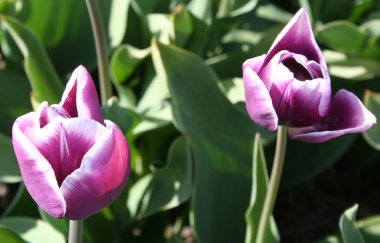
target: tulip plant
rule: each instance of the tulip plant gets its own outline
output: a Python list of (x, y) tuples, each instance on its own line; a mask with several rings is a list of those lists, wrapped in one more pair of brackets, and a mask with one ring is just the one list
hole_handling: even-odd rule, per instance
[(380, 114), (380, 62), (379, 5), (375, 0), (357, 1), (334, 0), (279, 1), (193, 0), (64, 0), (5, 0), (0, 2), (0, 157), (0, 242), (68, 242), (72, 243), (123, 242), (237, 242), (256, 243), (289, 242), (380, 242), (379, 174), (380, 148), (380, 130), (377, 120)]

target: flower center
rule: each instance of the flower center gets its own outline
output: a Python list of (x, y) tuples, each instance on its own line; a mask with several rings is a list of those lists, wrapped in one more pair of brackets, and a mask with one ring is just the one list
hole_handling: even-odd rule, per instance
[(282, 61), (283, 65), (287, 67), (294, 75), (295, 78), (301, 81), (310, 80), (312, 79), (312, 75), (309, 73), (308, 69), (298, 62), (293, 58), (287, 58)]

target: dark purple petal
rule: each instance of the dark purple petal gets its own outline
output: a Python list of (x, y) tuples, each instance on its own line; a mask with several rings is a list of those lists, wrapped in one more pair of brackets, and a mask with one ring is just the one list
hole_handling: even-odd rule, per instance
[(81, 166), (65, 179), (61, 187), (61, 190), (67, 203), (67, 212), (65, 216), (69, 219), (77, 220), (85, 218), (99, 211), (103, 208), (107, 206), (120, 194), (124, 187), (130, 171), (130, 154), (128, 146), (124, 136), (116, 124), (106, 120), (107, 130), (83, 158)]
[(306, 10), (302, 8), (295, 15), (279, 34), (272, 45), (266, 57), (265, 64), (271, 60), (277, 53), (283, 50), (303, 55), (309, 60), (313, 60), (322, 65), (326, 67), (326, 65), (322, 54), (314, 38), (313, 32), (311, 28), (309, 18)]
[(262, 126), (271, 131), (276, 131), (278, 124), (278, 118), (274, 109), (271, 98), (268, 91), (263, 82), (251, 68), (247, 67), (243, 70), (244, 89), (245, 93), (247, 110), (251, 118), (258, 124)]
[(284, 103), (280, 109), (278, 109), (278, 115), (281, 121), (285, 121), (289, 127), (300, 127), (309, 126), (316, 123), (323, 117), (327, 115), (329, 111), (331, 96), (330, 83), (323, 79), (319, 78), (319, 79), (308, 80), (303, 82), (295, 80), (293, 81), (291, 86), (289, 89), (291, 93), (288, 100), (284, 99)]
[(24, 133), (25, 130), (35, 125), (35, 112), (31, 112), (17, 119), (13, 125), (12, 134), (13, 145), (17, 159), (18, 160), (23, 180), (27, 189), (34, 200), (41, 208), (53, 216), (59, 218), (64, 216), (66, 211), (66, 203), (57, 183), (53, 169), (49, 162), (40, 152), (28, 138)]
[(104, 124), (104, 120), (100, 108), (98, 97), (95, 86), (92, 79), (90, 75), (87, 71), (84, 66), (80, 66), (74, 70), (70, 79), (67, 84), (60, 103), (60, 106), (64, 107), (71, 117), (78, 117), (90, 119), (100, 122), (102, 124)]
[(323, 142), (328, 140), (345, 134), (362, 132), (368, 129), (376, 123), (376, 117), (370, 112), (367, 109), (357, 97), (351, 92), (344, 90), (340, 90), (333, 98), (329, 114), (319, 122), (312, 126), (301, 128), (289, 128), (289, 134), (291, 138), (307, 142), (318, 143)]

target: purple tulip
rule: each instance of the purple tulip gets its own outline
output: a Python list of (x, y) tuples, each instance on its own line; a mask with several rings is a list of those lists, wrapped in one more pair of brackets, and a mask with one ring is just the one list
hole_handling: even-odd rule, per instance
[(289, 126), (289, 134), (291, 138), (308, 142), (322, 142), (345, 134), (361, 132), (370, 128), (376, 121), (375, 116), (366, 109), (358, 98), (352, 93), (342, 89), (331, 100), (331, 90), (330, 79), (324, 58), (314, 38), (307, 12), (301, 8), (295, 15), (276, 38), (267, 54), (250, 59), (243, 63), (243, 76), (247, 110), (253, 121), (271, 131), (277, 130), (278, 125)]
[(49, 106), (46, 102), (41, 103), (37, 111), (26, 114), (18, 118), (13, 125), (13, 145), (25, 185), (32, 197), (43, 210), (57, 218), (64, 217), (74, 220), (83, 219), (99, 211), (110, 204), (123, 190), (130, 172), (130, 152), (125, 137), (116, 124), (108, 120), (104, 120), (101, 112), (95, 86), (88, 72), (83, 66), (79, 66), (73, 73), (67, 85), (60, 103)]

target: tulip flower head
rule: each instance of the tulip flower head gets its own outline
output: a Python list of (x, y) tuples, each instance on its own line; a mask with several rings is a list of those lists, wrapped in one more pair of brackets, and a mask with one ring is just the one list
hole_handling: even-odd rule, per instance
[(79, 66), (73, 73), (67, 85), (60, 103), (49, 106), (46, 102), (42, 102), (37, 111), (26, 114), (18, 118), (13, 125), (12, 134), (13, 145), (25, 185), (32, 197), (42, 209), (51, 215), (58, 218), (64, 217), (74, 220), (79, 220), (90, 216), (107, 206), (121, 193), (125, 186), (130, 170), (130, 151), (126, 140), (123, 134), (116, 124), (103, 118), (100, 108), (95, 86), (88, 72), (83, 66)]
[(278, 125), (289, 126), (289, 136), (294, 139), (310, 142), (322, 142), (345, 134), (361, 132), (370, 128), (376, 121), (375, 116), (367, 110), (358, 98), (351, 92), (344, 90), (338, 91), (334, 98), (331, 98), (331, 88), (330, 79), (324, 58), (314, 38), (307, 12), (301, 8), (279, 34), (272, 45), (268, 53), (245, 61), (243, 65), (243, 76), (247, 111), (253, 121), (271, 131), (277, 130)]

